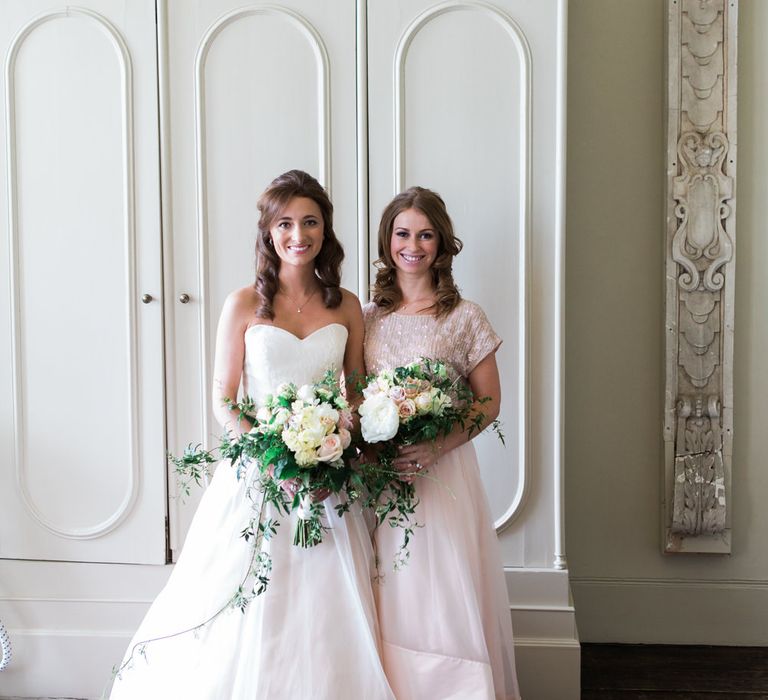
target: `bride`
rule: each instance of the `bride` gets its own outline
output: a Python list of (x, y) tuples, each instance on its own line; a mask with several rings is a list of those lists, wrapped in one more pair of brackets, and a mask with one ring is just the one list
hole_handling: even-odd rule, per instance
[[(252, 548), (240, 535), (253, 515), (246, 490), (253, 474), (237, 480), (234, 468), (222, 462), (203, 497), (174, 571), (131, 641), (111, 691), (111, 700), (209, 700), (300, 699), (394, 700), (379, 659), (379, 639), (371, 582), (373, 558), (368, 531), (359, 508), (339, 517), (333, 507), (339, 501), (326, 493), (315, 493), (315, 500), (324, 500), (325, 519), (330, 528), (319, 545), (305, 550), (292, 544), (292, 523), (285, 518), (276, 536), (267, 543), (273, 564), (268, 589), (241, 609), (226, 606), (249, 570)], [(320, 184), (306, 173), (294, 169), (276, 178), (260, 198), (256, 284), (231, 293), (225, 302), (218, 328), (214, 374), (214, 412), (221, 425), (234, 436), (252, 427), (223, 401), (237, 396), (239, 385), (258, 404), (283, 381), (301, 385), (319, 380), (328, 368), (342, 369), (346, 375), (363, 370), (363, 319), (357, 297), (339, 287), (343, 251), (332, 228), (332, 205)], [(285, 481), (282, 487), (290, 492), (293, 484)]]

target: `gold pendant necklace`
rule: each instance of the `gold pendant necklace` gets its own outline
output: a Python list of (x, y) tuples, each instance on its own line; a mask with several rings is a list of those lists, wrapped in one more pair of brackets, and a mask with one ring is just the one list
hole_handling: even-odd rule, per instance
[(306, 306), (316, 293), (319, 290), (315, 289), (306, 299), (303, 304), (299, 305), (283, 288), (279, 291), (281, 291), (296, 308), (297, 313), (301, 313), (303, 308)]

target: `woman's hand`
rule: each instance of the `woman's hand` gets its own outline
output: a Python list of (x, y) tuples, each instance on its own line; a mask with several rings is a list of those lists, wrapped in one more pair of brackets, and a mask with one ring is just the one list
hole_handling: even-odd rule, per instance
[(417, 474), (430, 468), (436, 463), (442, 450), (442, 443), (423, 442), (412, 445), (399, 446), (398, 451), (398, 455), (393, 461), (393, 466), (400, 474), (399, 479), (407, 483), (412, 483)]
[[(291, 479), (281, 480), (280, 486), (292, 501), (301, 486), (301, 481), (297, 478), (292, 478)], [(330, 496), (332, 492), (330, 489), (325, 488), (321, 489), (315, 489), (310, 494), (313, 502), (322, 502)]]

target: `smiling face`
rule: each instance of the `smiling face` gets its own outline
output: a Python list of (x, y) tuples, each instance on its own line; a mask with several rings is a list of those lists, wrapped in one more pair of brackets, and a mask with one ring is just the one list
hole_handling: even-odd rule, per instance
[(312, 263), (321, 250), (324, 237), (324, 225), (321, 209), (313, 199), (306, 197), (293, 197), (279, 214), (270, 227), (270, 233), (274, 249), (283, 263), (293, 265), (303, 265)]
[(429, 272), (431, 267), (437, 256), (439, 244), (437, 233), (432, 224), (425, 214), (416, 208), (409, 208), (400, 212), (394, 219), (390, 244), (390, 251), (392, 259), (399, 272), (405, 274), (422, 275)]

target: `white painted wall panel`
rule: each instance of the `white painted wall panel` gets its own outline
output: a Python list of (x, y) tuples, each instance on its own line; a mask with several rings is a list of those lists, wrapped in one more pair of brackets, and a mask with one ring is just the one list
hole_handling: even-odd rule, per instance
[[(414, 34), (406, 55), (402, 55), (400, 120), (402, 132), (401, 168), (403, 185), (422, 183), (440, 192), (450, 207), (459, 236), (466, 246), (456, 262), (455, 274), (466, 297), (481, 302), (494, 319), (496, 330), (506, 343), (497, 357), (504, 382), (505, 403), (500, 418), (504, 424), (506, 448), (491, 434), (482, 436), (476, 440), (482, 472), (495, 518), (500, 521), (511, 504), (510, 494), (524, 487), (524, 474), (516, 467), (525, 461), (524, 422), (516, 419), (525, 413), (525, 378), (524, 371), (515, 371), (525, 360), (523, 349), (525, 307), (524, 300), (527, 197), (528, 92), (530, 63), (522, 37), (497, 14), (465, 9), (431, 16)], [(493, 274), (476, 274), (480, 270), (492, 268)]]
[(501, 372), (503, 396), (501, 417), (507, 439), (506, 449), (489, 433), (476, 440), (483, 476), (498, 525), (509, 529), (501, 536), (506, 565), (550, 567), (556, 561), (559, 503), (556, 494), (560, 460), (555, 441), (560, 430), (557, 386), (559, 298), (557, 294), (558, 207), (562, 166), (558, 120), (561, 108), (558, 65), (564, 46), (559, 43), (565, 8), (556, 2), (530, 4), (512, 0), (491, 4), (479, 1), (421, 2), (368, 2), (368, 109), (370, 149), (370, 247), (375, 252), (379, 213), (394, 194), (414, 184), (437, 190), (444, 198), (465, 248), (455, 263), (455, 276), (464, 295), (482, 305), (504, 342), (497, 356)]
[[(163, 107), (164, 169), (167, 200), (166, 219), (168, 269), (167, 338), (169, 350), (169, 444), (178, 454), (187, 443), (205, 439), (214, 445), (221, 430), (210, 411), (210, 377), (217, 321), (225, 297), (231, 290), (253, 283), (255, 274), (254, 244), (258, 217), (257, 198), (273, 178), (292, 167), (308, 171), (329, 189), (335, 205), (334, 228), (346, 251), (343, 283), (357, 293), (358, 276), (355, 115), (355, 3), (292, 1), (288, 6), (254, 5), (245, 7), (227, 0), (214, 0), (190, 10), (188, 3), (171, 1), (159, 3), (161, 48), (166, 60), (161, 77), (170, 86)], [(197, 493), (186, 504), (171, 498), (171, 547), (178, 551), (198, 500)], [(182, 293), (190, 294), (191, 303), (181, 306), (176, 299)]]
[(147, 34), (153, 27), (152, 4), (136, 5), (127, 21), (118, 3), (100, 3), (99, 9), (48, 10), (43, 3), (9, 3), (3, 9), (5, 149), (2, 179), (7, 192), (2, 233), (8, 256), (5, 267), (10, 284), (0, 292), (8, 322), (0, 329), (5, 361), (0, 369), (10, 390), (3, 398), (3, 424), (13, 435), (10, 458), (0, 476), (0, 557), (163, 563), (165, 502), (161, 323), (159, 304), (140, 304), (141, 293), (161, 293), (156, 116), (154, 47)]

